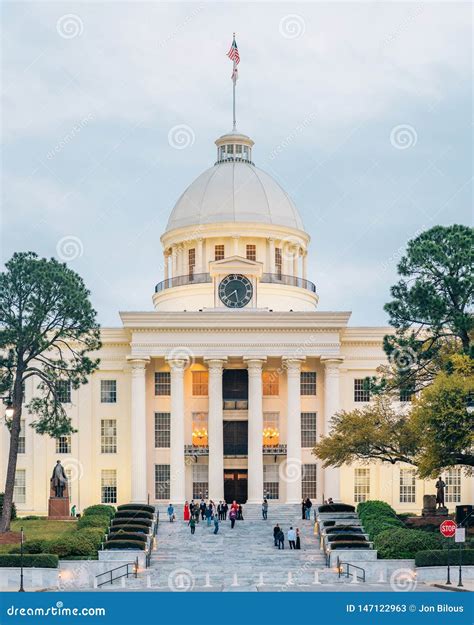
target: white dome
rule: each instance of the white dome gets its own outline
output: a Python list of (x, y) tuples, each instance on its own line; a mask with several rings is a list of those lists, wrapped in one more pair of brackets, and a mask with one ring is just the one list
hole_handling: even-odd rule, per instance
[(184, 192), (178, 200), (169, 218), (166, 231), (189, 226), (215, 223), (242, 222), (253, 222), (284, 226), (304, 231), (303, 223), (296, 207), (288, 195), (272, 177), (252, 164), (240, 161), (219, 163), (203, 172)]

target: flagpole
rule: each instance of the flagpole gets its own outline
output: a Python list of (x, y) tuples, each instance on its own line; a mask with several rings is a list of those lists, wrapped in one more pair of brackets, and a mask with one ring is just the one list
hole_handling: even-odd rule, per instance
[[(234, 57), (233, 62), (233, 131), (236, 131), (236, 76), (235, 71), (236, 73), (236, 62)], [(235, 31), (233, 34), (233, 41), (235, 41)]]

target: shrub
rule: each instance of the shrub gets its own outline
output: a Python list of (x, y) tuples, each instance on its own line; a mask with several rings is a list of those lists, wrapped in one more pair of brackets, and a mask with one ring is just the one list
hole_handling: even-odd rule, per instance
[(364, 525), (364, 529), (369, 536), (372, 541), (376, 536), (382, 532), (387, 530), (394, 529), (403, 528), (403, 524), (396, 519), (389, 518), (382, 518), (380, 521), (375, 518), (371, 518), (363, 521)]
[(94, 515), (84, 516), (79, 519), (77, 523), (77, 528), (80, 530), (84, 528), (102, 528), (105, 530), (109, 525), (111, 519), (107, 516)]
[[(58, 556), (50, 554), (27, 554), (23, 556), (23, 567), (58, 568)], [(16, 554), (0, 554), (0, 567), (20, 567), (20, 555)]]
[(439, 535), (432, 534), (418, 530), (402, 528), (393, 528), (381, 532), (374, 537), (374, 546), (378, 551), (378, 558), (392, 558), (396, 559), (407, 558), (414, 558), (417, 552), (422, 551), (439, 549), (442, 544), (442, 541)]
[(108, 541), (103, 548), (108, 549), (133, 549), (144, 550), (146, 545), (143, 541), (121, 540), (115, 540), (113, 541)]
[[(14, 503), (12, 505), (11, 520), (13, 520), (17, 518), (17, 516), (16, 507)], [(3, 507), (4, 493), (0, 493), (0, 516), (1, 516), (3, 509)]]
[(345, 534), (334, 534), (328, 535), (327, 540), (328, 538), (329, 542), (350, 541), (367, 542), (365, 538), (359, 534), (343, 533)]
[(138, 532), (139, 533), (148, 534), (150, 530), (149, 526), (129, 524), (125, 524), (123, 525), (116, 525), (111, 527), (108, 531), (109, 535), (114, 534), (118, 532), (129, 532), (134, 533)]
[(117, 507), (117, 511), (130, 510), (143, 511), (148, 512), (154, 514), (155, 510), (156, 509), (152, 506), (143, 504), (124, 504)]
[(153, 513), (145, 511), (135, 510), (119, 510), (115, 515), (114, 519), (123, 518), (146, 519), (153, 520)]
[(87, 528), (81, 529), (78, 533), (79, 535), (89, 539), (96, 545), (96, 549), (99, 549), (100, 545), (103, 540), (105, 536), (106, 531), (101, 528), (90, 527), (92, 528)]
[(35, 515), (28, 515), (20, 518), (24, 521), (29, 520), (39, 520), (47, 518), (48, 517), (43, 517)]
[[(448, 564), (448, 550), (431, 550), (429, 551), (418, 551), (415, 556), (415, 563), (417, 567), (432, 566), (444, 566)], [(474, 549), (466, 549), (462, 551), (462, 563), (468, 565), (474, 565)], [(449, 563), (456, 566), (459, 562), (459, 551), (451, 550)]]
[(344, 542), (343, 541), (339, 542), (331, 543), (331, 550), (340, 549), (370, 549), (368, 543), (364, 542)]
[(146, 542), (147, 538), (144, 534), (136, 533), (122, 532), (118, 532), (108, 536), (108, 541), (123, 540), (130, 540), (135, 541)]
[(152, 520), (147, 519), (117, 518), (112, 519), (112, 527), (126, 524), (127, 525), (135, 525), (146, 526), (150, 528), (152, 525)]
[[(33, 554), (37, 554), (44, 553), (45, 549), (44, 548), (44, 542), (46, 541), (40, 540), (32, 540), (24, 542), (23, 549), (23, 553)], [(20, 553), (20, 546), (15, 548), (15, 553)]]
[(45, 546), (49, 553), (53, 553), (57, 555), (61, 558), (72, 556), (86, 556), (93, 555), (97, 549), (97, 541), (79, 531), (69, 536), (61, 536), (55, 540), (45, 542)]
[(369, 500), (364, 502), (360, 502), (357, 507), (357, 512), (360, 517), (367, 514), (380, 515), (387, 515), (396, 516), (395, 510), (388, 504), (386, 502), (378, 500)]
[(337, 522), (333, 520), (331, 521), (323, 521), (322, 526), (325, 527), (331, 527), (335, 525), (336, 523)]
[(326, 504), (318, 506), (318, 512), (322, 513), (337, 512), (355, 512), (355, 508), (354, 506), (341, 503), (335, 503), (331, 504)]
[(108, 516), (109, 518), (113, 517), (115, 513), (115, 509), (113, 506), (101, 504), (97, 504), (86, 508), (83, 512), (83, 516), (90, 516), (94, 515), (103, 516)]
[(326, 534), (352, 533), (363, 534), (362, 530), (363, 529), (358, 526), (336, 526), (334, 527), (330, 527), (326, 529)]

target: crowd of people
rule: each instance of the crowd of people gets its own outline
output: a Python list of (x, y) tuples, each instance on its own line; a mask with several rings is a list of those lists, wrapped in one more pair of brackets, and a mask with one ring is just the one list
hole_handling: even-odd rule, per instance
[[(301, 536), (299, 528), (294, 529), (291, 525), (287, 533), (287, 537), (290, 549), (301, 550)], [(280, 550), (285, 548), (284, 544), (285, 542), (285, 535), (283, 529), (277, 523), (273, 530), (274, 546)]]

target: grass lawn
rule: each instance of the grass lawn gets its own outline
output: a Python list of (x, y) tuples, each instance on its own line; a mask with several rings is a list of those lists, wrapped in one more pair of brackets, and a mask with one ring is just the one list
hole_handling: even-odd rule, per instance
[[(56, 521), (43, 519), (39, 520), (27, 520), (17, 519), (11, 523), (11, 532), (19, 532), (21, 527), (23, 527), (25, 541), (36, 540), (49, 540), (57, 538), (66, 534), (70, 534), (76, 530), (77, 522), (73, 521)], [(0, 553), (8, 553), (14, 545), (6, 545), (0, 544)]]

